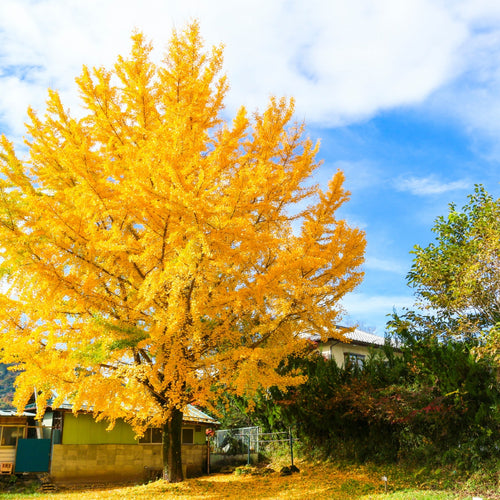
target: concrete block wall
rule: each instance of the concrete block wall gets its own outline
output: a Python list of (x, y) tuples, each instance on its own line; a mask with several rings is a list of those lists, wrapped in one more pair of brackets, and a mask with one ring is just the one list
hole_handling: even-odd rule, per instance
[[(105, 482), (122, 481), (139, 482), (147, 480), (150, 476), (148, 471), (152, 469), (162, 469), (162, 446), (157, 444), (146, 445), (130, 444), (80, 445), (54, 445), (51, 462), (51, 476), (55, 482)], [(207, 449), (206, 445), (183, 445), (182, 449), (184, 472), (187, 477), (199, 475), (206, 471)]]

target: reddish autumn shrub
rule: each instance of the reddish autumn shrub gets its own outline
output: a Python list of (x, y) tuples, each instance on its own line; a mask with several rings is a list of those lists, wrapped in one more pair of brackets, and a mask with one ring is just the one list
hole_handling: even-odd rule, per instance
[(396, 460), (401, 458), (452, 461), (471, 468), (485, 459), (500, 456), (498, 445), (500, 434), (498, 411), (500, 407), (500, 392), (495, 370), (486, 359), (477, 360), (472, 353), (473, 344), (456, 341), (441, 342), (435, 339), (407, 334), (401, 351), (397, 353), (387, 344), (384, 355), (375, 355), (368, 359), (362, 369), (351, 365), (343, 368), (319, 356), (294, 360), (290, 365), (295, 368), (300, 367), (309, 379), (303, 386), (282, 392), (274, 388), (257, 398), (252, 414), (246, 414), (246, 419), (269, 430), (282, 430), (291, 425), (295, 426), (303, 442), (308, 444), (310, 449), (319, 450), (331, 456), (362, 460)]

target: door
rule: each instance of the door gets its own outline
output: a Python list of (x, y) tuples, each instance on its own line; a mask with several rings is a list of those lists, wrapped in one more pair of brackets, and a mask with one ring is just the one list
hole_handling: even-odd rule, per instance
[(15, 467), (15, 473), (30, 472), (49, 472), (50, 463), (51, 439), (18, 439)]

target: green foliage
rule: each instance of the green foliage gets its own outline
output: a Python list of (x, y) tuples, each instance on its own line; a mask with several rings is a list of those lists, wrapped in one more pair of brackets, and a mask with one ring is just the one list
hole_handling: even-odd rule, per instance
[(255, 399), (252, 413), (246, 414), (246, 424), (261, 425), (267, 430), (276, 431), (294, 426), (303, 442), (317, 453), (320, 449), (324, 455), (361, 461), (393, 461), (401, 459), (425, 463), (442, 464), (452, 463), (460, 469), (477, 469), (484, 461), (500, 457), (500, 389), (495, 370), (487, 358), (478, 359), (473, 355), (474, 342), (465, 342), (454, 339), (441, 340), (430, 334), (412, 331), (402, 319), (392, 322), (391, 327), (402, 343), (402, 348), (396, 351), (387, 343), (383, 353), (373, 354), (361, 369), (355, 366), (339, 367), (332, 361), (313, 355), (307, 359), (295, 359), (290, 362), (290, 368), (301, 368), (309, 377), (304, 385), (281, 392), (274, 388)]
[[(252, 426), (259, 426), (264, 432), (277, 431), (284, 431), (288, 429), (288, 420), (284, 420), (284, 413), (283, 406), (286, 406), (288, 400), (283, 400), (282, 392), (275, 387), (265, 390), (261, 390), (252, 398), (227, 393), (221, 395), (216, 406), (216, 410), (222, 428), (232, 428)], [(289, 391), (294, 392), (293, 387)]]
[(439, 335), (454, 335), (466, 339), (482, 333), (487, 335), (491, 333), (494, 343), (489, 345), (489, 351), (495, 353), (499, 362), (497, 336), (493, 335), (500, 327), (500, 199), (495, 200), (486, 192), (482, 186), (478, 185), (465, 206), (459, 211), (454, 204), (450, 204), (448, 215), (438, 217), (433, 228), (437, 240), (424, 248), (416, 246), (413, 252), (415, 256), (408, 278), (409, 285), (414, 288), (420, 300), (419, 307), (432, 317), (437, 324), (432, 325), (429, 318), (423, 317), (417, 320), (421, 323), (428, 321), (428, 331), (432, 330)]
[[(318, 357), (290, 363), (308, 375), (308, 382), (299, 388), (273, 395), (274, 401), (278, 404), (282, 425), (296, 424), (304, 440), (327, 455), (363, 461), (368, 459), (384, 461), (404, 458), (418, 462), (438, 464), (453, 464), (460, 469), (476, 470), (486, 461), (500, 458), (500, 392), (498, 373), (500, 326), (499, 319), (500, 273), (500, 203), (478, 186), (461, 212), (452, 204), (448, 217), (439, 217), (435, 225), (436, 241), (426, 248), (416, 247), (414, 263), (409, 274), (409, 284), (415, 288), (420, 299), (420, 312), (408, 311), (401, 315), (394, 314), (389, 324), (390, 331), (402, 347), (396, 352), (387, 341), (382, 355), (373, 355), (361, 369), (354, 366), (340, 368), (333, 362)], [(482, 333), (487, 334), (487, 343), (483, 342)]]
[(401, 346), (396, 352), (387, 341), (382, 354), (373, 355), (360, 370), (357, 366), (341, 367), (318, 356), (290, 360), (288, 369), (299, 369), (308, 376), (308, 381), (300, 387), (282, 391), (273, 388), (254, 399), (252, 413), (246, 415), (247, 421), (270, 430), (282, 430), (292, 425), (297, 428), (304, 442), (327, 455), (359, 460), (395, 460), (403, 458), (422, 463), (451, 464), (461, 470), (478, 470), (486, 461), (500, 459), (500, 392), (498, 368), (500, 364), (500, 200), (495, 200), (479, 185), (460, 211), (452, 203), (448, 215), (439, 217), (433, 229), (437, 239), (425, 248), (416, 245), (414, 262), (408, 276), (409, 284), (416, 290), (420, 310), (393, 315), (388, 327)]
[(0, 410), (13, 410), (14, 408), (12, 402), (14, 391), (14, 383), (17, 376), (19, 372), (12, 371), (7, 368), (13, 365), (1, 364), (0, 362)]

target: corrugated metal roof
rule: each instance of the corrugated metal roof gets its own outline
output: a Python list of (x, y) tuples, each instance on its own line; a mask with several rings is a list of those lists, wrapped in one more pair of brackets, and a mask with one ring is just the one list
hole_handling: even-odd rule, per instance
[(17, 416), (21, 416), (34, 417), (35, 415), (34, 413), (26, 412), (26, 411), (20, 414), (19, 414), (14, 410), (0, 410), (0, 416), (5, 417), (13, 416), (11, 417)]
[(216, 425), (221, 424), (217, 420), (209, 416), (196, 407), (188, 404), (184, 411), (183, 418), (185, 420), (191, 420), (197, 422), (209, 423)]
[[(221, 424), (217, 420), (209, 416), (203, 412), (198, 408), (192, 405), (187, 405), (183, 413), (183, 420), (191, 422), (207, 423), (215, 425)], [(64, 402), (58, 406), (56, 409), (72, 411), (72, 403)], [(36, 408), (35, 402), (31, 404), (26, 406), (26, 409), (30, 410), (35, 410)], [(92, 409), (83, 408), (83, 411), (92, 411)], [(51, 405), (51, 400), (48, 403), (49, 408)]]

